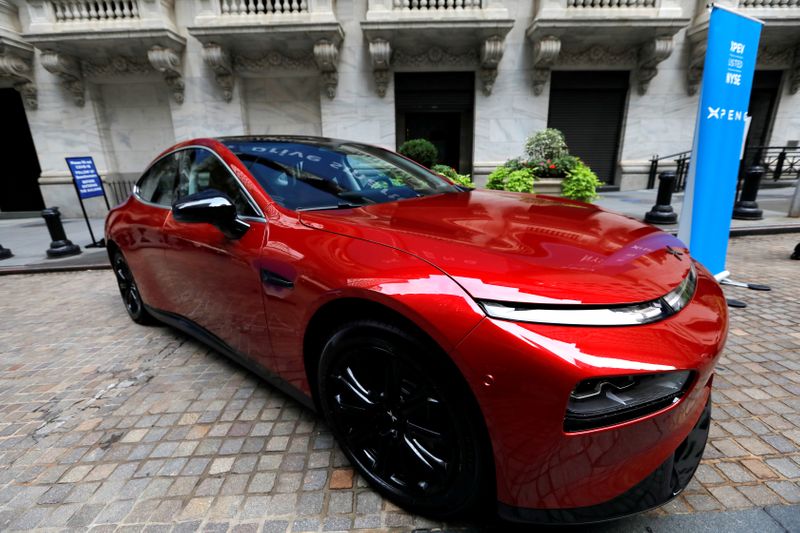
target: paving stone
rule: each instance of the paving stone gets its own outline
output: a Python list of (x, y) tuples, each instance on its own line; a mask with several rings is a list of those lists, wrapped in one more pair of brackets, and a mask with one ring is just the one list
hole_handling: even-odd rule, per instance
[(105, 504), (87, 504), (78, 509), (70, 518), (67, 522), (67, 525), (71, 527), (78, 527), (87, 526), (92, 523), (105, 506)]
[(353, 477), (354, 473), (352, 469), (335, 469), (332, 474), (330, 484), (330, 489), (348, 489), (353, 487)]
[(275, 484), (276, 476), (275, 472), (257, 472), (252, 478), (247, 490), (252, 493), (271, 492)]
[(767, 481), (767, 486), (789, 503), (795, 504), (800, 503), (800, 487), (797, 483), (790, 481)]
[[(6, 327), (0, 331), (0, 531), (16, 524), (31, 529), (96, 531), (250, 531), (313, 530), (317, 531), (442, 529), (464, 532), (462, 523), (452, 527), (413, 516), (383, 500), (355, 473), (325, 424), (317, 416), (215, 352), (169, 328), (143, 328), (131, 322), (120, 305), (113, 278), (107, 271), (0, 277), (0, 310)], [(742, 514), (725, 515), (728, 509), (765, 509), (777, 516), (797, 501), (800, 478), (800, 303), (795, 295), (796, 265), (784, 258), (797, 236), (740, 237), (731, 241), (729, 267), (740, 275), (772, 284), (772, 293), (748, 292), (748, 308), (731, 311), (731, 334), (717, 371), (711, 434), (700, 468), (685, 493), (651, 515), (676, 520), (690, 513), (704, 523), (703, 509), (713, 510), (723, 526), (734, 519), (756, 524)], [(74, 309), (91, 309), (96, 319), (89, 325), (76, 324)], [(59, 300), (48, 297), (46, 280), (56, 280), (63, 288)], [(58, 428), (47, 422), (54, 416), (64, 424)], [(726, 288), (735, 297), (741, 292)]]
[(772, 505), (781, 503), (781, 498), (774, 492), (765, 485), (751, 485), (736, 487), (741, 492), (752, 502), (756, 505), (762, 506), (767, 505)]

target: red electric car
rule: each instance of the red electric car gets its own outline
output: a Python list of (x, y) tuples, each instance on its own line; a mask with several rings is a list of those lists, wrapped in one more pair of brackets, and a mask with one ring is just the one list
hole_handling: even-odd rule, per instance
[(493, 497), (502, 518), (543, 523), (581, 523), (618, 518), (666, 503), (686, 486), (698, 465), (709, 431), (712, 372), (727, 335), (727, 307), (719, 286), (677, 239), (647, 224), (582, 203), (538, 195), (466, 190), (391, 151), (358, 143), (321, 138), (276, 136), (199, 139), (177, 145), (160, 155), (139, 180), (130, 199), (110, 212), (106, 225), (109, 253), (127, 311), (136, 322), (158, 320), (185, 331), (240, 362), (323, 415), (353, 465), (381, 493), (409, 510), (439, 517), (457, 515)]

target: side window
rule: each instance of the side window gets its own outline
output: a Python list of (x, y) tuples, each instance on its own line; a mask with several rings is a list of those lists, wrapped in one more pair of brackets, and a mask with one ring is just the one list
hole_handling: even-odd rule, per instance
[(140, 197), (146, 201), (169, 207), (171, 206), (174, 199), (175, 191), (175, 183), (177, 174), (179, 157), (177, 152), (163, 158), (153, 165), (137, 184)]
[(207, 150), (200, 149), (184, 150), (180, 163), (177, 196), (180, 198), (209, 189), (215, 189), (226, 194), (233, 202), (237, 209), (238, 214), (244, 216), (258, 216), (252, 206), (248, 201), (237, 180), (217, 157)]

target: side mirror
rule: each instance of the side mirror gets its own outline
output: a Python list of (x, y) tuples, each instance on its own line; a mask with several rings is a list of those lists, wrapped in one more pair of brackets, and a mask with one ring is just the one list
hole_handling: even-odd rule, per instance
[(238, 217), (236, 207), (227, 195), (215, 189), (208, 189), (201, 192), (186, 196), (172, 204), (172, 215), (175, 220), (184, 223), (207, 223), (216, 227), (227, 237), (231, 239), (239, 239), (248, 231), (249, 225)]

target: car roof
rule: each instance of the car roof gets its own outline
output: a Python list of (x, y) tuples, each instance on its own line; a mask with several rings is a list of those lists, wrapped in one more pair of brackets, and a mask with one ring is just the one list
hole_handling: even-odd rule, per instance
[(372, 146), (368, 144), (360, 142), (326, 137), (302, 135), (244, 135), (240, 136), (226, 136), (214, 138), (222, 143), (234, 141), (239, 142), (295, 142), (319, 145), (324, 146), (332, 146), (344, 144), (353, 145)]

